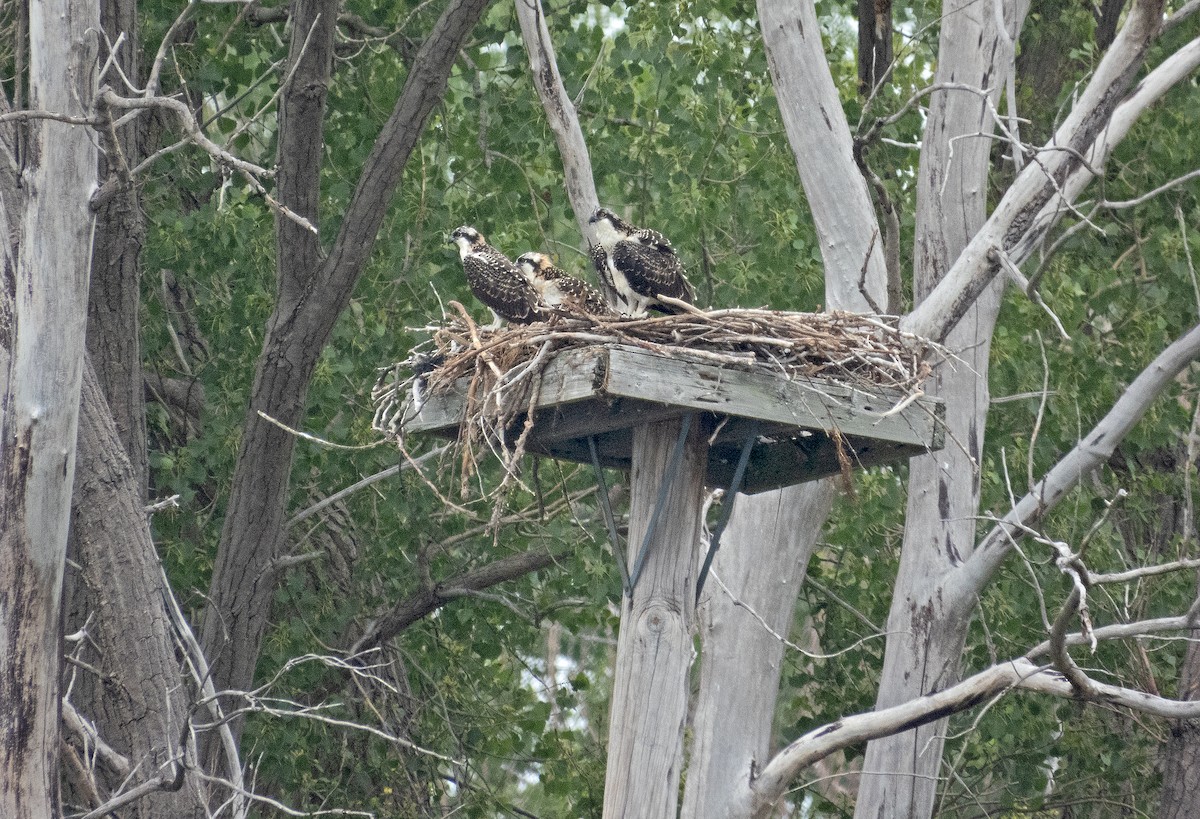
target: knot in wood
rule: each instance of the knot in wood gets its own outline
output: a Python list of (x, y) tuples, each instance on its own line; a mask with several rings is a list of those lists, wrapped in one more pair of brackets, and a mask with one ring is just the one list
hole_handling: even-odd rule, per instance
[(655, 639), (660, 639), (668, 633), (680, 627), (680, 609), (670, 601), (659, 599), (650, 602), (646, 605), (638, 617), (638, 626), (640, 631)]

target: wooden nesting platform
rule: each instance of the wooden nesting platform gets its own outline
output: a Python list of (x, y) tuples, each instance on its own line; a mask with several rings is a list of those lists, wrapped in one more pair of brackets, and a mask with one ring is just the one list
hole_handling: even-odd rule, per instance
[[(904, 393), (873, 388), (870, 392), (821, 379), (794, 380), (760, 369), (738, 369), (689, 358), (685, 350), (670, 357), (634, 347), (599, 345), (561, 351), (543, 369), (527, 451), (570, 461), (590, 463), (588, 436), (595, 436), (600, 460), (604, 466), (628, 470), (631, 465), (632, 431), (635, 426), (698, 411), (703, 414), (711, 438), (707, 483), (715, 487), (728, 487), (752, 422), (759, 423), (742, 491), (753, 493), (813, 480), (844, 471), (832, 430), (840, 431), (842, 454), (853, 469), (894, 462), (944, 446), (944, 407), (940, 400), (922, 396), (906, 402)], [(451, 391), (428, 397), (418, 411), (410, 397), (405, 432), (427, 432), (451, 439), (458, 437), (463, 416), (467, 379), (462, 379)], [(505, 437), (515, 441), (525, 418), (521, 414)]]

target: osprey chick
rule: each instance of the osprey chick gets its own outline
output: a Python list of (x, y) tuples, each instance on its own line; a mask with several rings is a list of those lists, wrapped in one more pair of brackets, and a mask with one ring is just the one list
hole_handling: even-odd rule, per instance
[(675, 311), (658, 301), (658, 296), (664, 296), (691, 302), (694, 294), (681, 262), (666, 238), (656, 231), (634, 227), (605, 208), (598, 208), (588, 221), (594, 228), (599, 245), (593, 248), (593, 259), (600, 270), (600, 251), (604, 253), (604, 272), (600, 274), (606, 284), (610, 283), (618, 298), (629, 306), (629, 315), (642, 316), (651, 305), (668, 312)]
[(516, 259), (516, 266), (537, 293), (542, 303), (549, 307), (560, 307), (569, 311), (597, 315), (603, 315), (611, 312), (600, 292), (583, 280), (569, 275), (555, 266), (547, 255), (529, 251)]
[(496, 329), (503, 321), (526, 324), (542, 319), (537, 293), (517, 268), (505, 255), (488, 244), (482, 234), (471, 226), (461, 226), (451, 234), (451, 240), (457, 245), (468, 284), (473, 294), (492, 311), (495, 321), (489, 326)]

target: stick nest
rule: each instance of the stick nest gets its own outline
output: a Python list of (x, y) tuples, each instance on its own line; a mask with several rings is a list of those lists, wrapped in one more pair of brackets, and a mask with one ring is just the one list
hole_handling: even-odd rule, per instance
[[(820, 379), (870, 391), (896, 393), (897, 404), (916, 393), (931, 369), (926, 359), (936, 345), (901, 331), (886, 319), (849, 313), (794, 313), (756, 309), (698, 310), (680, 302), (686, 313), (640, 318), (560, 313), (547, 321), (495, 330), (477, 327), (459, 304), (451, 303), (462, 317), (429, 329), (433, 339), (414, 350), (407, 360), (383, 369), (371, 397), (376, 409), (373, 428), (399, 440), (406, 420), (406, 399), (413, 386), (424, 395), (447, 393), (467, 378), (465, 418), (459, 444), (469, 448), (480, 432), (493, 448), (503, 450), (506, 463), (519, 454), (530, 427), (539, 379), (535, 377), (557, 352), (594, 345), (621, 345), (639, 348), (668, 357), (690, 359), (744, 370), (757, 369), (792, 379)], [(526, 424), (514, 448), (507, 445), (503, 433), (524, 413)]]

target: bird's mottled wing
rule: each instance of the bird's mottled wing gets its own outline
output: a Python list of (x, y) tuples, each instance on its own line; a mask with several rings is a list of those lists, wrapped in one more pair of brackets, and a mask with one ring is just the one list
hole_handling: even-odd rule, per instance
[(636, 229), (631, 235), (631, 238), (640, 244), (663, 251), (668, 251), (674, 253), (670, 242), (665, 236), (658, 232), (648, 228)]
[(604, 315), (612, 312), (601, 292), (581, 279), (563, 273), (556, 281), (559, 288), (566, 298), (567, 306), (571, 309), (593, 315)]
[(633, 241), (621, 241), (613, 249), (613, 261), (625, 275), (631, 288), (637, 293), (647, 296), (662, 295), (691, 302), (695, 296), (687, 279), (681, 262), (668, 245), (664, 248)]
[(535, 292), (515, 266), (500, 253), (477, 253), (466, 256), (463, 260), (464, 271), (469, 286), (475, 296), (498, 315), (511, 322), (525, 324), (539, 320), (538, 300)]
[(599, 244), (594, 244), (589, 247), (590, 256), (600, 285), (600, 290), (607, 305), (612, 311), (621, 312), (628, 310), (629, 305), (625, 297), (620, 294), (613, 281), (612, 274), (608, 266), (608, 258), (603, 246)]

